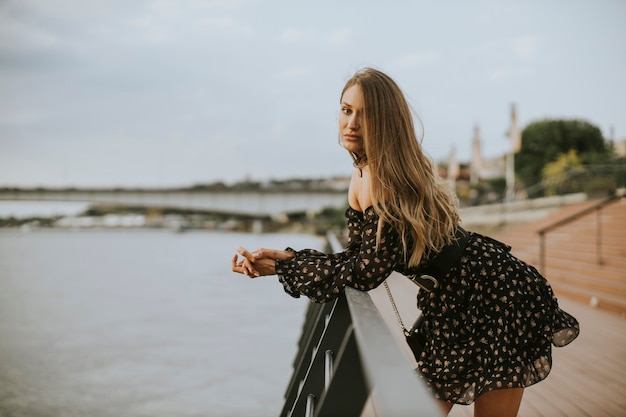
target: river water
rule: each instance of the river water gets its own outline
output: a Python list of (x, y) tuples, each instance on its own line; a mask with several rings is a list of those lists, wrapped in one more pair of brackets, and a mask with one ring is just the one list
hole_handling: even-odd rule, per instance
[(249, 278), (230, 272), (230, 260), (237, 246), (266, 247), (322, 248), (323, 241), (315, 236), (292, 234), (248, 234), (213, 232), (174, 233), (166, 230), (129, 230), (71, 231), (35, 229), (26, 233), (14, 230), (0, 231), (0, 416), (5, 417), (101, 417), (276, 416), (280, 411), (308, 301), (287, 296), (275, 277)]

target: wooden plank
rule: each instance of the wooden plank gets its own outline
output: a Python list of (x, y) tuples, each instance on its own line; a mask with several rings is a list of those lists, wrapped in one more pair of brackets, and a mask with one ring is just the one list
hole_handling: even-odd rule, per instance
[[(544, 387), (532, 387), (526, 390), (522, 403), (523, 405), (532, 404), (537, 404), (542, 414), (546, 416), (553, 417), (595, 417), (581, 411), (581, 409), (571, 402), (563, 402), (554, 397), (554, 391), (546, 389), (544, 380)], [(519, 413), (517, 417), (529, 417), (520, 413)]]
[[(624, 393), (626, 385), (626, 320), (617, 315), (594, 309), (582, 304), (576, 303), (566, 299), (560, 299), (560, 306), (577, 318), (581, 325), (581, 334), (570, 346), (553, 349), (553, 370), (546, 380), (526, 390), (522, 404), (540, 405), (540, 411), (547, 416), (560, 415), (571, 417), (594, 416), (612, 416), (621, 417), (626, 415), (626, 404)], [(528, 417), (533, 414), (523, 414), (520, 409), (519, 417)]]
[(518, 415), (526, 417), (552, 417), (542, 412), (544, 408), (539, 406), (536, 401), (522, 401)]

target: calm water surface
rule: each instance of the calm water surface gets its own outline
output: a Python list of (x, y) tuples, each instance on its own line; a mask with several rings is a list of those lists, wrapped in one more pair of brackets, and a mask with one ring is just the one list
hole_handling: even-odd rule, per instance
[(288, 234), (252, 234), (197, 232), (178, 234), (164, 230), (108, 231), (78, 231), (37, 230), (30, 232), (0, 231), (0, 416), (56, 417), (60, 416), (117, 417), (150, 416), (164, 417), (209, 416), (276, 416), (281, 409), (307, 301), (286, 296), (275, 276), (252, 280), (230, 272), (230, 259), (237, 246), (260, 247), (322, 248), (323, 241), (313, 236)]

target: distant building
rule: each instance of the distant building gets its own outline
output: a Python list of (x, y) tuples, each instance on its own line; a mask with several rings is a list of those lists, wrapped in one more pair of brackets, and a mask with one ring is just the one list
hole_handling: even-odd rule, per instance
[(456, 189), (456, 182), (459, 177), (460, 173), (460, 166), (457, 158), (456, 151), (456, 146), (453, 145), (451, 151), (448, 162), (447, 179), (453, 189)]
[(472, 155), (470, 163), (470, 183), (473, 185), (478, 183), (483, 169), (484, 165), (481, 152), (480, 130), (477, 124), (474, 130), (474, 136), (472, 148)]
[(472, 149), (472, 155), (470, 163), (470, 183), (473, 185), (477, 184), (480, 180), (488, 180), (498, 178), (503, 178), (505, 175), (505, 155), (503, 155), (488, 159), (484, 159), (482, 155), (480, 132), (479, 126), (476, 126), (474, 130), (474, 135)]
[(622, 139), (624, 140), (614, 142), (614, 148), (617, 155), (617, 156), (622, 157), (626, 157), (626, 139)]

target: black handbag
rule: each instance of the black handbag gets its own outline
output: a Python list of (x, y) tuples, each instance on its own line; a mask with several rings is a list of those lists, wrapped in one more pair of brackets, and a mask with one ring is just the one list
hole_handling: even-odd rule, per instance
[(426, 342), (426, 338), (422, 331), (423, 321), (423, 316), (420, 314), (410, 330), (406, 331), (405, 329), (405, 336), (407, 343), (412, 351), (416, 360), (419, 361)]

